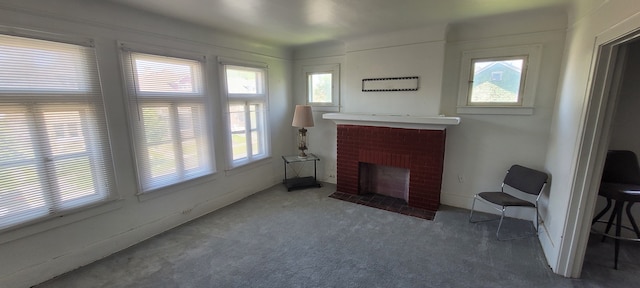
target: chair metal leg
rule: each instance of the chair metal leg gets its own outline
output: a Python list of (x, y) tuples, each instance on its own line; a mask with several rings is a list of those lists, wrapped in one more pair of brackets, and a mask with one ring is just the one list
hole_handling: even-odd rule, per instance
[(501, 212), (501, 216), (497, 231), (496, 232), (496, 238), (499, 240), (501, 240), (499, 236), (499, 232), (501, 228), (502, 222), (503, 224), (503, 220), (505, 213), (505, 208), (503, 205)]
[(536, 206), (535, 208), (536, 210), (535, 227), (537, 233), (539, 230), (539, 212), (538, 207), (536, 202)]
[(534, 226), (535, 232), (530, 234), (523, 237), (519, 237), (509, 238), (502, 239), (500, 236), (500, 232), (505, 216), (506, 211), (506, 207), (504, 206), (500, 209), (496, 207), (494, 208), (500, 212), (500, 218), (494, 218), (482, 220), (473, 220), (473, 215), (475, 211), (475, 206), (477, 198), (475, 195), (474, 198), (469, 216), (469, 222), (471, 223), (486, 222), (495, 220), (499, 220), (498, 228), (495, 235), (497, 239), (501, 241), (506, 240), (513, 240), (537, 235), (537, 232), (539, 228), (539, 211), (536, 206), (536, 222)]
[[(484, 199), (480, 198), (477, 198), (477, 195), (474, 195), (474, 200), (472, 203), (471, 212), (470, 210), (469, 218), (469, 222), (472, 223), (487, 222), (496, 220), (499, 218), (495, 218), (480, 220), (473, 220), (473, 215), (475, 211), (475, 207), (476, 201), (477, 199), (482, 200)], [(500, 209), (493, 207), (497, 210), (499, 210)]]
[(473, 200), (471, 209), (469, 217), (469, 222), (472, 222), (472, 218), (474, 210), (475, 204), (477, 197), (477, 195), (474, 195), (474, 199)]
[[(622, 212), (622, 208), (618, 209), (618, 205), (622, 203), (616, 199), (615, 204), (614, 209), (613, 209), (608, 221), (607, 224), (604, 234), (608, 234), (612, 226), (617, 213), (621, 213)], [(606, 238), (606, 237), (607, 236), (603, 235), (601, 242), (604, 242)]]
[(606, 207), (594, 217), (592, 221), (592, 225), (596, 223), (600, 218), (606, 214), (606, 213), (611, 207), (612, 202), (610, 198), (606, 198), (607, 202)]

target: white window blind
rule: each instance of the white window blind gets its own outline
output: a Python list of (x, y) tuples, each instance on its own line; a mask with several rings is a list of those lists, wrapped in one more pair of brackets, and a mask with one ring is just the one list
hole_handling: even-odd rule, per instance
[(231, 168), (247, 164), (270, 156), (268, 136), (267, 107), (268, 100), (266, 82), (266, 69), (262, 68), (223, 64), (223, 73), (227, 107), (229, 157), (228, 161)]
[(130, 104), (134, 135), (134, 144), (137, 162), (139, 184), (143, 193), (211, 174), (215, 171), (212, 153), (212, 143), (207, 122), (207, 109), (203, 79), (203, 65), (202, 61), (134, 52), (125, 49), (123, 53), (124, 64), (130, 98)]
[(0, 230), (28, 222), (62, 215), (70, 211), (108, 201), (115, 197), (114, 176), (101, 92), (94, 49), (88, 45), (71, 44), (0, 34)]

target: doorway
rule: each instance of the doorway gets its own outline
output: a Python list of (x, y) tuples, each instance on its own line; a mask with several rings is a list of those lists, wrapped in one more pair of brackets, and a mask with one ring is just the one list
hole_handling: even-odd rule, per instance
[[(573, 277), (580, 277), (582, 270), (591, 229), (591, 221), (598, 202), (598, 189), (607, 150), (615, 147), (610, 147), (610, 143), (614, 134), (616, 118), (619, 106), (623, 105), (621, 98), (627, 97), (624, 101), (635, 100), (626, 96), (625, 78), (629, 78), (635, 74), (640, 76), (640, 60), (632, 65), (627, 61), (633, 57), (640, 59), (640, 29), (631, 31), (612, 31), (607, 35), (600, 35), (597, 39), (597, 56), (594, 67), (583, 136), (580, 146), (578, 162), (576, 168), (576, 175), (569, 213), (569, 217), (576, 221), (568, 224), (566, 228), (559, 259), (558, 272), (563, 275)], [(631, 150), (637, 149), (640, 153), (640, 139), (634, 149), (625, 148)], [(636, 111), (640, 111), (640, 101), (637, 101)], [(639, 79), (626, 82), (640, 82), (640, 77)], [(620, 145), (624, 145), (620, 142), (613, 145)], [(630, 83), (634, 85), (640, 85), (636, 83)]]
[[(608, 143), (605, 150), (629, 150), (640, 156), (640, 134), (638, 128), (640, 121), (640, 67), (640, 41), (634, 40), (622, 45), (620, 53), (622, 57), (624, 68), (620, 76), (621, 82), (618, 91), (611, 91), (617, 94), (615, 98), (614, 110), (609, 127), (610, 131), (608, 139), (600, 140)], [(618, 265), (617, 271), (613, 271), (614, 263), (614, 239), (603, 238), (598, 234), (604, 232), (610, 213), (614, 209), (609, 209), (609, 212), (602, 217), (599, 222), (591, 226), (594, 233), (590, 233), (581, 275), (586, 276), (591, 274), (598, 273), (602, 270), (614, 273), (620, 278), (640, 280), (640, 277), (633, 275), (640, 267), (636, 260), (640, 252), (640, 246), (629, 241), (621, 241)], [(602, 211), (606, 204), (605, 197), (597, 197), (594, 214)], [(623, 228), (621, 236), (625, 238), (637, 238), (635, 232)], [(634, 219), (640, 219), (640, 211), (638, 205), (634, 205), (630, 211)], [(623, 213), (623, 227), (631, 227), (627, 215)], [(624, 273), (628, 273), (623, 277), (619, 276)], [(614, 227), (611, 231), (616, 231)]]

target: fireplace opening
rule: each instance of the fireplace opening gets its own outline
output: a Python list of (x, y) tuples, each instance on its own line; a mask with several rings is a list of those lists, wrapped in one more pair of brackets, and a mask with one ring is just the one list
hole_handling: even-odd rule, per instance
[(409, 200), (409, 190), (410, 176), (409, 169), (405, 168), (359, 162), (359, 194), (378, 194), (404, 200), (405, 205)]

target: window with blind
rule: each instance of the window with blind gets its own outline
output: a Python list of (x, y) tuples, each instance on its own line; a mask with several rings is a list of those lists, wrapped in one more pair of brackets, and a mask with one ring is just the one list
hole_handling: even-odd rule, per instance
[(215, 171), (212, 150), (212, 143), (207, 121), (206, 93), (203, 83), (203, 60), (196, 60), (133, 52), (124, 47), (123, 54), (125, 71), (130, 99), (130, 106), (139, 185), (142, 193), (147, 192), (211, 174)]
[(250, 67), (228, 64), (222, 63), (227, 109), (227, 113), (228, 159), (229, 167), (232, 168), (247, 164), (270, 156), (268, 140), (267, 104), (268, 100), (266, 84), (266, 68), (256, 67)]
[(0, 34), (0, 229), (58, 216), (86, 207), (109, 201), (115, 197), (114, 177), (100, 84), (95, 53), (91, 41), (78, 41), (74, 44), (65, 43), (11, 35)]

